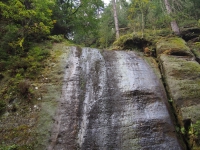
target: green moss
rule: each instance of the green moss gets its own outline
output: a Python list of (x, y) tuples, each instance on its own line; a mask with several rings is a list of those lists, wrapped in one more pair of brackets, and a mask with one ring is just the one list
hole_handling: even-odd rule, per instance
[(195, 56), (197, 61), (200, 63), (200, 42), (196, 42), (194, 43), (190, 43), (190, 46), (192, 51)]
[[(198, 79), (200, 70), (199, 64), (197, 62), (193, 61), (188, 61), (184, 59), (180, 59), (175, 57), (176, 56), (168, 56), (168, 62), (174, 62), (171, 64), (173, 68), (173, 72), (172, 70), (171, 75), (178, 79), (189, 79), (193, 80), (194, 79)], [(192, 75), (191, 77), (191, 73), (192, 71)]]
[(152, 40), (148, 35), (149, 34), (145, 34), (143, 38), (141, 34), (142, 33), (131, 33), (133, 34), (129, 34), (121, 36), (118, 40), (113, 43), (114, 47), (113, 49), (115, 50), (119, 49), (117, 50), (121, 49), (125, 50), (126, 49), (130, 49), (130, 50), (134, 49), (134, 50), (139, 48), (141, 51), (144, 46), (151, 45), (153, 41)]
[(188, 60), (188, 58), (184, 58), (168, 55), (161, 55), (160, 59), (162, 60), (162, 64), (163, 72), (165, 76), (167, 87), (170, 94), (170, 97), (174, 100), (176, 105), (180, 107), (182, 107), (194, 105), (200, 103), (199, 96), (200, 98), (200, 79), (199, 77), (200, 67), (198, 63), (194, 61)]
[(59, 43), (64, 41), (64, 36), (62, 35), (55, 35), (47, 37), (53, 42)]
[(200, 49), (192, 49), (192, 51), (197, 58), (200, 59)]
[[(39, 149), (46, 149), (44, 145), (48, 142), (49, 130), (53, 122), (52, 119), (53, 116), (57, 107), (57, 100), (60, 98), (63, 75), (63, 69), (65, 69), (65, 62), (67, 58), (68, 49), (62, 49), (65, 45), (64, 43), (60, 43), (52, 45), (52, 49), (47, 49), (47, 45), (43, 43), (44, 44), (37, 44), (29, 50), (26, 55), (22, 56), (13, 56), (8, 65), (7, 64), (8, 69), (3, 72), (4, 78), (0, 80), (0, 98), (1, 96), (0, 105), (0, 114), (2, 111), (2, 115), (0, 117), (0, 149), (9, 149), (15, 146), (17, 150), (22, 150), (35, 149), (36, 146)], [(42, 142), (44, 147), (40, 147)]]
[(160, 39), (164, 36), (167, 36), (172, 34), (171, 30), (170, 29), (156, 30), (145, 29), (143, 35), (142, 32), (135, 32), (127, 34), (120, 36), (120, 38), (116, 40), (113, 44), (114, 47), (113, 48), (114, 50), (123, 49), (123, 50), (128, 49), (133, 49), (138, 48), (142, 49), (144, 45), (145, 46), (150, 45), (154, 47), (155, 47), (156, 43)]
[(118, 46), (123, 47), (124, 43), (128, 40), (132, 40), (133, 38), (133, 34), (126, 34), (128, 35), (124, 35), (122, 36), (112, 44), (115, 46)]
[(200, 113), (199, 108), (200, 110), (200, 104), (196, 104), (198, 105), (194, 105), (187, 107), (185, 107), (181, 108), (183, 118), (192, 118), (192, 121), (195, 122), (198, 120), (200, 120)]
[(187, 46), (185, 41), (183, 39), (176, 37), (170, 37), (168, 38), (163, 38), (158, 41), (156, 45), (156, 49), (157, 55), (165, 53), (164, 54), (174, 55), (185, 56), (193, 56), (191, 52), (190, 51), (189, 47)]
[(21, 146), (13, 144), (14, 145), (0, 145), (0, 150), (33, 150), (33, 146), (31, 145), (23, 145)]
[[(50, 81), (51, 82), (47, 82), (39, 84), (37, 82), (37, 85), (41, 91), (40, 91), (42, 95), (42, 100), (40, 104), (41, 107), (41, 111), (39, 112), (39, 116), (37, 121), (36, 132), (37, 135), (36, 140), (37, 143), (34, 146), (34, 150), (36, 150), (45, 149), (47, 145), (49, 138), (49, 129), (51, 129), (54, 122), (52, 119), (55, 115), (56, 111), (58, 108), (58, 103), (61, 97), (62, 92), (62, 87), (63, 77), (66, 66), (66, 61), (68, 57), (69, 52), (69, 48), (65, 46), (67, 44), (63, 43), (58, 43), (53, 45), (51, 53), (51, 57), (47, 59), (46, 65), (47, 67), (42, 71), (42, 75)], [(54, 65), (48, 65), (52, 63), (54, 63)]]

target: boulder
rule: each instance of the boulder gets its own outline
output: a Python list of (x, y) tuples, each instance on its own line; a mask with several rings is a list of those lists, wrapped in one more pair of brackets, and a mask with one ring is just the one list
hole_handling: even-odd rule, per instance
[(182, 56), (186, 56), (193, 57), (193, 55), (189, 48), (186, 44), (186, 43), (183, 39), (176, 37), (171, 37), (169, 38), (163, 38), (159, 40), (156, 44), (156, 50), (157, 56), (161, 54), (173, 55)]

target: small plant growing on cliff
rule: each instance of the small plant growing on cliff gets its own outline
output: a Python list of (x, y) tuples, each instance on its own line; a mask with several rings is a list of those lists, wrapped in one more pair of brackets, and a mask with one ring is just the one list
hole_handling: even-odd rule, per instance
[(30, 99), (32, 94), (31, 89), (31, 85), (29, 80), (23, 80), (18, 84), (18, 88), (20, 96), (24, 97), (22, 98), (26, 98)]
[(186, 132), (184, 127), (181, 127), (181, 133), (183, 134), (187, 133)]
[(47, 37), (54, 42), (58, 43), (63, 41), (64, 39), (63, 35), (55, 35)]
[(194, 135), (194, 140), (197, 145), (200, 145), (200, 141), (199, 143), (200, 139), (200, 120), (198, 120), (198, 122), (197, 120), (195, 124), (193, 124), (193, 130), (195, 137)]
[(193, 126), (195, 135), (198, 136), (200, 136), (200, 120), (198, 120)]
[(0, 114), (2, 114), (6, 109), (6, 103), (4, 101), (0, 100)]
[(15, 145), (5, 146), (0, 146), (0, 150), (18, 150), (18, 146), (14, 144)]
[(169, 99), (168, 102), (171, 103), (173, 102), (173, 99)]

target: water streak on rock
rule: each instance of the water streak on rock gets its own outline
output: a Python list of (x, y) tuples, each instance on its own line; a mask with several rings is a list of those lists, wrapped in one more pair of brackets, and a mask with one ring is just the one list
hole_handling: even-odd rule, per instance
[(104, 51), (100, 53), (100, 51), (96, 49), (84, 48), (83, 49), (72, 47), (69, 58), (67, 62), (68, 66), (66, 70), (64, 79), (65, 81), (62, 92), (62, 97), (60, 101), (60, 106), (56, 115), (57, 121), (54, 126), (49, 147), (47, 149), (64, 150), (72, 150), (76, 149), (85, 150), (129, 150), (134, 149), (171, 150), (177, 150), (182, 149), (177, 139), (175, 132), (167, 107), (167, 99), (163, 86), (149, 65), (141, 58), (133, 52), (117, 51)]

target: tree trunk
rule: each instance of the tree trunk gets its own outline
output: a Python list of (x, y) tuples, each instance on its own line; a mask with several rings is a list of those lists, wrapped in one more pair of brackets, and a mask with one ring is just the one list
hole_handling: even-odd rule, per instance
[(119, 37), (119, 28), (118, 21), (116, 8), (116, 4), (115, 0), (111, 1), (113, 2), (113, 7), (114, 17), (115, 25), (116, 35), (116, 39), (120, 38)]
[[(181, 34), (180, 33), (179, 27), (178, 26), (176, 20), (172, 20), (174, 21), (171, 21), (171, 27), (173, 32), (177, 35)], [(168, 14), (170, 15), (172, 12), (171, 6), (170, 5), (168, 1), (169, 0), (164, 0), (165, 6)]]
[(142, 39), (144, 36), (144, 14), (142, 10), (141, 9), (142, 17)]

